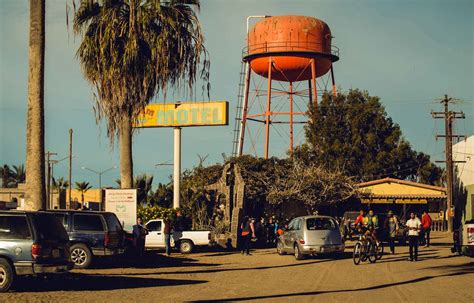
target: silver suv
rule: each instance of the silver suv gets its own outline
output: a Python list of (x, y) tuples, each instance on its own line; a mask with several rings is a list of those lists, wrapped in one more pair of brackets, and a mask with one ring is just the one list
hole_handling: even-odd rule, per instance
[(69, 238), (63, 226), (55, 216), (50, 214), (38, 212), (12, 211), (0, 211), (0, 292), (8, 291), (16, 279), (16, 276), (23, 275), (36, 275), (58, 273), (63, 273), (73, 268), (73, 264), (70, 260), (69, 245)]
[(306, 216), (294, 218), (289, 224), (288, 227), (280, 237), (277, 243), (277, 250), (278, 254), (283, 255), (289, 253), (293, 253), (298, 261), (302, 259), (307, 255), (311, 255), (331, 253), (343, 253), (345, 248), (339, 229), (338, 224), (334, 218), (327, 216)]

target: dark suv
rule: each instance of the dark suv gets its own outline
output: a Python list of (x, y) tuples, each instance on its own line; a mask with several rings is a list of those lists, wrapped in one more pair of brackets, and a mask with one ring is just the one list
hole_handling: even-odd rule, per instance
[(56, 210), (47, 212), (55, 215), (63, 224), (68, 234), (71, 245), (70, 250), (71, 254), (71, 258), (75, 265), (75, 268), (87, 268), (91, 264), (93, 257), (100, 256), (110, 256), (120, 254), (124, 252), (124, 242), (125, 234), (121, 225), (115, 214), (110, 212), (86, 211), (79, 210), (75, 211), (63, 210)]
[(69, 239), (65, 230), (59, 221), (53, 215), (39, 212), (11, 211), (0, 211), (0, 291), (5, 291), (9, 290), (16, 277), (22, 275), (35, 275), (66, 272), (74, 266), (70, 260), (69, 245)]

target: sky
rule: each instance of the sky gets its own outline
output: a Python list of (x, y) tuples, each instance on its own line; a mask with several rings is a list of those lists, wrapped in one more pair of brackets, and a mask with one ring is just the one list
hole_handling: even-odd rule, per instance
[[(466, 113), (466, 119), (455, 121), (455, 134), (474, 135), (474, 0), (429, 0), (407, 1), (327, 0), (258, 0), (201, 0), (201, 10), (199, 15), (211, 61), (211, 100), (228, 100), (230, 109), (229, 126), (188, 128), (182, 130), (182, 168), (189, 169), (198, 163), (198, 155), (207, 156), (205, 165), (223, 161), (223, 156), (232, 154), (233, 129), (243, 49), (245, 45), (246, 17), (250, 15), (303, 15), (319, 18), (328, 24), (334, 37), (333, 42), (340, 50), (340, 60), (334, 64), (335, 79), (339, 90), (343, 92), (355, 87), (380, 97), (389, 117), (401, 127), (404, 138), (410, 142), (415, 150), (431, 155), (433, 160), (442, 160), (444, 150), (444, 140), (435, 141), (435, 135), (444, 133), (443, 121), (432, 119), (430, 112), (442, 110), (439, 100), (445, 93), (457, 99), (452, 108)], [(66, 29), (66, 1), (46, 0), (45, 135), (46, 149), (57, 154), (58, 160), (68, 156), (68, 128), (74, 129), (73, 154), (73, 181), (86, 181), (98, 186), (98, 176), (82, 167), (100, 171), (119, 165), (118, 150), (109, 145), (104, 124), (97, 125), (94, 117), (91, 87), (83, 78), (79, 64), (74, 55), (81, 40)], [(0, 164), (18, 165), (25, 162), (28, 60), (28, 32), (29, 10), (28, 1), (0, 0)], [(173, 167), (154, 165), (165, 162), (172, 163), (173, 147), (173, 129), (143, 129), (135, 135), (133, 143), (134, 175), (145, 173), (154, 175), (156, 182), (168, 182)], [(272, 130), (270, 156), (284, 156), (288, 148), (286, 136)], [(198, 83), (197, 95), (192, 99), (179, 93), (168, 93), (166, 101), (158, 97), (152, 102), (194, 101), (208, 100), (201, 94)], [(115, 186), (115, 181), (119, 176), (119, 169), (112, 169), (102, 176), (102, 186)], [(54, 177), (67, 177), (67, 160), (55, 164)], [(258, 155), (263, 156), (261, 136), (257, 147)], [(301, 143), (305, 138), (300, 134), (296, 142)]]

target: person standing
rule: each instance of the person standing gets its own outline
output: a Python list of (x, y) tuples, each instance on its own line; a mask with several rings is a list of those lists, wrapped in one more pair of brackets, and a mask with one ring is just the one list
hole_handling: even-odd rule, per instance
[(423, 213), (421, 222), (423, 230), (422, 235), (423, 240), (425, 248), (430, 246), (430, 235), (432, 222), (432, 218), (430, 216), (427, 212), (428, 211), (424, 211)]
[(148, 235), (148, 231), (146, 228), (143, 224), (141, 217), (138, 217), (136, 223), (138, 224), (134, 225), (133, 224), (132, 230), (134, 241), (134, 245), (137, 256), (142, 257), (144, 253), (145, 249), (145, 245), (146, 235)]
[(415, 213), (411, 212), (410, 215), (410, 219), (407, 221), (406, 226), (408, 227), (409, 231), (408, 230), (409, 245), (410, 261), (417, 261), (418, 257), (419, 233), (420, 229), (422, 226), (421, 222), (418, 217), (416, 217)]
[(391, 253), (391, 254), (395, 254), (395, 245), (394, 241), (397, 233), (399, 229), (399, 225), (398, 220), (396, 216), (394, 216), (393, 211), (390, 210), (386, 219), (384, 223), (385, 230), (387, 231), (387, 238)]
[(164, 228), (163, 230), (165, 242), (165, 250), (167, 255), (169, 256), (171, 253), (171, 244), (172, 230), (171, 221), (168, 219), (164, 219)]
[(245, 216), (243, 221), (241, 225), (241, 227), (242, 233), (241, 231), (243, 245), (242, 248), (242, 254), (250, 255), (250, 247), (251, 239), (256, 237), (255, 236), (255, 227), (252, 219), (247, 216)]

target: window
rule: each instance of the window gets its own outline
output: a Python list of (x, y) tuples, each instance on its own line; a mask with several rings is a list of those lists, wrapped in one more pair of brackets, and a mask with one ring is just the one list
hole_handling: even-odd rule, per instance
[(38, 213), (32, 216), (32, 218), (37, 231), (39, 239), (51, 240), (55, 240), (68, 241), (69, 239), (68, 235), (63, 226), (62, 222), (60, 222), (55, 215), (44, 213)]
[(333, 219), (329, 218), (311, 218), (306, 220), (307, 229), (310, 230), (333, 230), (337, 228), (337, 224), (336, 223)]
[(67, 230), (68, 222), (66, 214), (62, 213), (54, 213), (54, 216), (59, 219), (59, 220), (63, 225)]
[(0, 216), (0, 239), (32, 239), (28, 223), (25, 216)]
[(122, 227), (118, 219), (115, 214), (111, 213), (105, 213), (104, 216), (106, 220), (108, 228), (108, 231), (114, 232), (118, 232), (122, 231)]
[(153, 231), (161, 231), (162, 225), (161, 227), (162, 223), (159, 221), (155, 221), (148, 223), (147, 228), (150, 232)]
[(294, 219), (289, 223), (288, 228), (288, 230), (295, 230), (296, 228), (296, 223), (297, 221), (298, 220)]
[(105, 229), (104, 228), (101, 217), (98, 215), (75, 214), (74, 214), (73, 218), (74, 224), (73, 222), (74, 230), (89, 231), (102, 231)]

